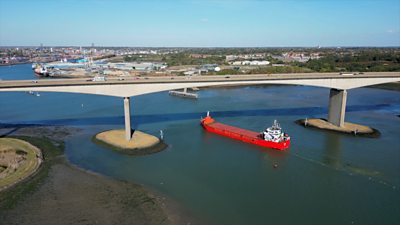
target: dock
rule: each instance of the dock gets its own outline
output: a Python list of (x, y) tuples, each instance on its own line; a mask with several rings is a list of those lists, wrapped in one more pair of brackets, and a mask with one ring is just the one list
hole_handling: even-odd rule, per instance
[(173, 96), (183, 97), (187, 98), (198, 99), (198, 94), (194, 93), (187, 92), (187, 88), (184, 88), (183, 91), (169, 91), (169, 94)]

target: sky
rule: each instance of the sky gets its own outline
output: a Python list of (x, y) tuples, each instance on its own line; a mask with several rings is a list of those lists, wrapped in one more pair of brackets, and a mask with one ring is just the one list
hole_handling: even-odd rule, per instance
[(38, 46), (42, 43), (46, 46), (89, 46), (93, 43), (97, 46), (165, 47), (311, 47), (320, 46), (324, 47), (339, 46), (400, 46), (400, 0), (185, 0), (144, 0), (138, 1), (114, 0), (0, 0), (0, 46)]

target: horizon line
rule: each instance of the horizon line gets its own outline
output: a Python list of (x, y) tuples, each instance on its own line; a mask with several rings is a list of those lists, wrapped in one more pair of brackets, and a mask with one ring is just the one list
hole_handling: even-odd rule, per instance
[(104, 48), (108, 47), (115, 48), (400, 48), (400, 45), (396, 46), (386, 45), (388, 46), (359, 45), (359, 46), (355, 45), (351, 45), (323, 46), (168, 46), (170, 47), (164, 46), (124, 46), (102, 45), (95, 46), (87, 45), (42, 45), (44, 46), (36, 45), (0, 45), (0, 48), (4, 48), (19, 47), (27, 48), (48, 47), (74, 47), (97, 48)]

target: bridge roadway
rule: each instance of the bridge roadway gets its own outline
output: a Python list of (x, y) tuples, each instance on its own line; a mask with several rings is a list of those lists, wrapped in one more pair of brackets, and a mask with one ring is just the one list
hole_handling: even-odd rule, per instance
[(87, 78), (75, 78), (57, 79), (53, 78), (47, 79), (38, 79), (36, 84), (33, 80), (0, 80), (0, 89), (31, 87), (45, 87), (68, 86), (77, 86), (104, 85), (137, 84), (174, 83), (190, 83), (205, 82), (209, 83), (220, 82), (267, 81), (283, 81), (280, 83), (285, 83), (285, 81), (298, 80), (318, 80), (339, 79), (348, 80), (346, 79), (357, 80), (364, 78), (368, 79), (387, 78), (400, 78), (400, 72), (368, 72), (368, 73), (349, 75), (342, 75), (338, 73), (299, 73), (277, 74), (262, 74), (240, 75), (222, 75), (182, 76), (165, 76), (143, 77), (135, 77), (123, 76), (116, 78), (110, 78), (105, 81), (93, 81)]
[(14, 80), (0, 81), (0, 92), (11, 91), (40, 91), (59, 92), (82, 93), (115, 96), (124, 98), (126, 138), (131, 139), (130, 114), (130, 97), (150, 93), (184, 88), (213, 86), (234, 85), (284, 84), (293, 85), (304, 85), (330, 88), (328, 121), (335, 125), (340, 127), (344, 126), (345, 111), (347, 98), (347, 90), (349, 89), (385, 83), (400, 81), (400, 72), (368, 72), (370, 73), (356, 74), (322, 73), (276, 74), (244, 75), (193, 76), (189, 77), (185, 76), (168, 76), (146, 77), (127, 77), (111, 78), (106, 81), (93, 81), (89, 79), (80, 78), (76, 79), (51, 79), (29, 80)]

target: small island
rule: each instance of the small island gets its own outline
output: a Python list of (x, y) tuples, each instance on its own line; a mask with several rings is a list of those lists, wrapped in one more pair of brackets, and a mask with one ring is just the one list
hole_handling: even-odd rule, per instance
[(305, 127), (309, 127), (332, 131), (337, 132), (354, 135), (356, 136), (373, 137), (375, 138), (380, 136), (380, 132), (377, 130), (373, 128), (367, 126), (346, 122), (345, 122), (343, 127), (339, 127), (329, 122), (325, 119), (319, 118), (311, 118), (309, 119), (301, 119), (296, 121), (296, 123), (304, 126)]
[(130, 155), (143, 155), (155, 153), (161, 151), (168, 146), (159, 138), (149, 134), (143, 132), (138, 130), (134, 130), (131, 140), (128, 142), (125, 138), (125, 130), (121, 129), (116, 130), (112, 130), (104, 131), (95, 135), (93, 138), (93, 141), (98, 144), (105, 146), (119, 152)]

